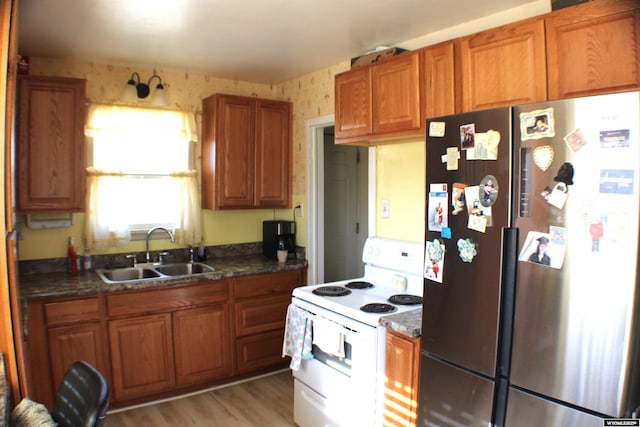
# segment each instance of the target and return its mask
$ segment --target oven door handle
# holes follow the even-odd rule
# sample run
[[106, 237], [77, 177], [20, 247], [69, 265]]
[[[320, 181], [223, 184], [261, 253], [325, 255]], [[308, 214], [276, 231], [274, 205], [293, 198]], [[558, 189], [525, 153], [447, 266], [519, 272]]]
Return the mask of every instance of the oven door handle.
[[316, 318], [320, 318], [335, 324], [339, 326], [343, 331], [344, 336], [350, 335], [357, 334], [360, 332], [354, 330], [350, 328], [324, 316], [313, 313], [312, 312], [305, 309], [304, 310], [307, 314], [307, 319], [311, 319], [312, 323], [312, 325]]

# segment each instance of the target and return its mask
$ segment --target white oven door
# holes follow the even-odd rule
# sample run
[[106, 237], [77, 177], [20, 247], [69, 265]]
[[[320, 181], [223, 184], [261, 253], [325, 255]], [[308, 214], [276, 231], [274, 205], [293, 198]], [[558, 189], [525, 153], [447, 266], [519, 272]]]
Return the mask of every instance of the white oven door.
[[329, 355], [313, 345], [314, 359], [303, 360], [299, 369], [293, 372], [296, 382], [294, 393], [294, 419], [301, 427], [330, 426], [335, 425], [350, 426], [354, 425], [373, 426], [376, 418], [376, 388], [378, 377], [378, 333], [376, 328], [359, 322], [298, 299], [294, 299], [295, 304], [315, 316], [319, 316], [342, 325], [345, 342], [345, 358]]

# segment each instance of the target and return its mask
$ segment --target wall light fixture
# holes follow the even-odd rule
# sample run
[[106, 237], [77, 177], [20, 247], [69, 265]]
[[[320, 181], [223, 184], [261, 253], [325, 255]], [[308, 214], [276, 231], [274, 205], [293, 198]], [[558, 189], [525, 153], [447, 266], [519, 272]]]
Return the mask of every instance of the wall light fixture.
[[158, 83], [155, 88], [150, 100], [151, 105], [156, 106], [164, 106], [167, 104], [166, 95], [160, 76], [155, 74], [150, 77], [146, 84], [140, 81], [140, 77], [137, 72], [133, 72], [125, 87], [122, 98], [125, 102], [134, 103], [140, 99], [147, 98], [150, 93], [150, 86], [151, 82], [154, 78], [158, 78]]

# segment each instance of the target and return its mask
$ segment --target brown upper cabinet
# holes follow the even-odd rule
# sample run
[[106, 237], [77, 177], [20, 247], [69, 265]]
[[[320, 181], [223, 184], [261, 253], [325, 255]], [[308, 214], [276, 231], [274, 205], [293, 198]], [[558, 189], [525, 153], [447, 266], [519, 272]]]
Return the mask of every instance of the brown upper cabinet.
[[86, 83], [85, 79], [34, 76], [24, 76], [19, 79], [19, 100], [17, 142], [17, 211], [21, 213], [54, 212], [77, 212], [84, 211], [85, 189], [85, 155], [84, 132], [85, 110], [85, 87]]
[[422, 98], [422, 49], [398, 55], [360, 68], [356, 68], [336, 75], [335, 84], [335, 142], [368, 145], [373, 141], [413, 136], [422, 134], [424, 130], [424, 112]]
[[[640, 3], [636, 0], [593, 0], [539, 16], [423, 48], [338, 74], [335, 79], [335, 126], [336, 142], [357, 145], [372, 145], [392, 142], [424, 133], [424, 118], [533, 102], [640, 89]], [[416, 84], [416, 73], [421, 76]]]
[[424, 73], [424, 94], [425, 114], [427, 118], [447, 115], [455, 113], [456, 97], [455, 80], [455, 43], [451, 41], [446, 42], [424, 48], [423, 51], [424, 63], [423, 67]]
[[546, 17], [546, 23], [549, 99], [557, 99], [612, 92], [632, 90], [640, 87], [640, 3], [636, 0], [605, 0], [590, 2], [557, 11]]
[[354, 137], [366, 137], [372, 133], [372, 114], [371, 107], [372, 103], [371, 82], [371, 67], [359, 68], [336, 75], [335, 80], [335, 134], [336, 138], [341, 140]]
[[547, 99], [545, 40], [544, 19], [534, 18], [492, 29], [459, 39], [461, 58], [462, 85], [461, 94], [463, 111], [472, 111], [524, 103], [543, 101]]
[[292, 110], [290, 102], [270, 100], [221, 94], [215, 94], [203, 100], [202, 190], [203, 194], [203, 208], [209, 209], [278, 208], [291, 207], [291, 142]]

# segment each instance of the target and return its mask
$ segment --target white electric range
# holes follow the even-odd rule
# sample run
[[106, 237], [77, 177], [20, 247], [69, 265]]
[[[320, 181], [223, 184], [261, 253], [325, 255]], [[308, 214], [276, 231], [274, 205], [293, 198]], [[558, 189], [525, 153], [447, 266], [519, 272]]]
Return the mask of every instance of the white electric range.
[[314, 344], [312, 359], [302, 361], [300, 368], [294, 371], [294, 421], [302, 427], [353, 426], [381, 426], [383, 418], [385, 345], [386, 329], [378, 325], [382, 316], [421, 309], [422, 305], [424, 248], [422, 244], [377, 238], [368, 238], [363, 251], [365, 274], [361, 278], [294, 288], [292, 304], [305, 311], [311, 320], [317, 319], [341, 326], [345, 352], [344, 356], [328, 354]]

